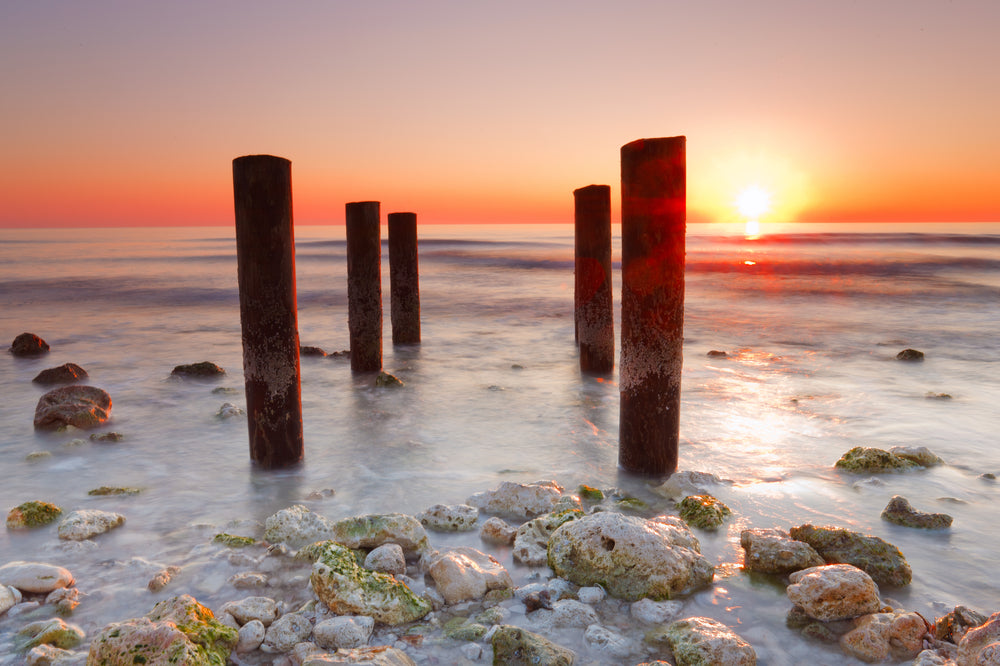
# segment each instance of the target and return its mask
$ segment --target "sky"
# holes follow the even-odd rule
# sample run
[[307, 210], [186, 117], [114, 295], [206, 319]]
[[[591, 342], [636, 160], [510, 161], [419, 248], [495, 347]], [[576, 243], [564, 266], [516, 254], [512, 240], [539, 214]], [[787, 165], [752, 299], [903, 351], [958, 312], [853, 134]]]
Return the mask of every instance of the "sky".
[[613, 216], [619, 214], [620, 146], [638, 138], [687, 136], [688, 220], [732, 222], [744, 215], [736, 203], [749, 187], [768, 195], [762, 221], [945, 222], [1000, 221], [1000, 1], [932, 0], [605, 1], [335, 0], [275, 2], [232, 0], [199, 1], [91, 0], [84, 2], [2, 0], [0, 7], [0, 127], [0, 227], [233, 225], [232, 159], [247, 154], [271, 154], [291, 159], [295, 224], [341, 224], [347, 201], [380, 200], [382, 212], [416, 211], [420, 223], [572, 222], [574, 189], [593, 183], [612, 186]]

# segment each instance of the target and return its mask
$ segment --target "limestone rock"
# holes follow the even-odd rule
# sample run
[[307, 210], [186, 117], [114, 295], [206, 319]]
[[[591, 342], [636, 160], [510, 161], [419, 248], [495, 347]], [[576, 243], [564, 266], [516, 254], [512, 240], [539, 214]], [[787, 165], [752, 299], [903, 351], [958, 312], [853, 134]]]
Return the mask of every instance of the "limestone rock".
[[1000, 663], [1000, 613], [994, 613], [982, 625], [968, 630], [961, 639], [958, 647], [957, 662], [958, 666], [992, 666]]
[[922, 467], [930, 467], [941, 464], [945, 462], [926, 447], [910, 446], [893, 446], [888, 450], [894, 455], [911, 461]]
[[62, 615], [69, 615], [80, 603], [79, 599], [81, 595], [79, 589], [75, 587], [70, 587], [66, 588], [59, 588], [53, 591], [46, 596], [45, 603], [55, 607], [58, 613]]
[[292, 548], [298, 548], [316, 542], [334, 538], [334, 524], [323, 516], [313, 512], [303, 505], [293, 505], [274, 514], [265, 519], [265, 527], [264, 540], [273, 543], [285, 543]]
[[399, 544], [393, 543], [385, 543], [370, 551], [365, 558], [364, 565], [365, 568], [373, 571], [394, 575], [401, 575], [406, 573], [406, 563], [403, 550]]
[[467, 503], [489, 514], [518, 518], [525, 518], [552, 512], [562, 494], [563, 488], [551, 480], [528, 484], [504, 482], [496, 489], [477, 493], [468, 498]]
[[65, 363], [63, 365], [43, 370], [33, 378], [32, 382], [41, 385], [70, 384], [87, 379], [90, 375], [81, 367], [73, 363]]
[[338, 543], [326, 542], [317, 545], [316, 556], [310, 579], [314, 592], [335, 614], [366, 615], [386, 624], [395, 625], [420, 619], [431, 610], [430, 604], [413, 593], [406, 585], [389, 575], [367, 571], [358, 565], [354, 555], [349, 549]]
[[225, 370], [216, 364], [206, 361], [190, 364], [184, 364], [175, 366], [171, 373], [174, 376], [206, 378], [207, 377], [217, 377], [225, 374]]
[[557, 575], [581, 586], [601, 585], [613, 596], [631, 601], [646, 597], [661, 601], [688, 593], [711, 583], [715, 567], [701, 555], [698, 541], [688, 529], [661, 518], [650, 520], [608, 512], [599, 512], [562, 524], [550, 537], [548, 551], [548, 564]]
[[58, 388], [44, 394], [37, 403], [34, 418], [34, 428], [42, 430], [53, 430], [68, 426], [84, 429], [96, 427], [107, 421], [111, 413], [112, 402], [108, 393], [97, 387], [81, 385]]
[[745, 553], [744, 567], [748, 570], [764, 573], [784, 575], [795, 571], [825, 564], [823, 559], [811, 545], [792, 539], [786, 531], [775, 529], [749, 529], [741, 531], [741, 545]]
[[591, 649], [610, 658], [623, 659], [632, 654], [637, 649], [632, 641], [616, 631], [595, 623], [586, 627], [584, 634], [584, 641]]
[[530, 615], [536, 627], [547, 629], [555, 627], [562, 628], [577, 628], [582, 629], [599, 622], [599, 617], [595, 609], [591, 606], [574, 599], [560, 599], [552, 604], [551, 608], [538, 610]]
[[430, 550], [426, 531], [417, 519], [410, 515], [398, 513], [370, 514], [352, 517], [336, 522], [329, 538], [350, 548], [374, 548], [385, 543], [395, 543], [401, 546], [406, 557], [417, 557]]
[[98, 510], [78, 510], [71, 513], [59, 523], [58, 533], [59, 539], [81, 541], [106, 532], [125, 523], [125, 517], [116, 513]]
[[164, 568], [157, 572], [148, 583], [147, 586], [150, 592], [157, 592], [163, 589], [181, 569], [180, 567], [171, 565]]
[[27, 593], [49, 593], [56, 589], [71, 586], [74, 581], [73, 575], [65, 568], [47, 564], [34, 562], [16, 561], [0, 566], [0, 584], [10, 586]]
[[62, 509], [51, 503], [40, 501], [29, 501], [11, 509], [6, 518], [6, 528], [11, 529], [21, 529], [38, 527], [53, 523], [62, 513]]
[[373, 646], [339, 650], [334, 654], [317, 654], [308, 656], [301, 662], [301, 666], [349, 665], [354, 664], [361, 666], [416, 666], [415, 662], [403, 651], [394, 647], [384, 646]]
[[714, 666], [752, 666], [756, 664], [756, 653], [748, 643], [721, 623], [705, 617], [691, 617], [672, 623], [668, 628], [665, 636], [678, 666], [697, 666], [710, 664]]
[[517, 533], [518, 527], [510, 524], [498, 517], [493, 516], [484, 521], [480, 529], [480, 538], [484, 541], [488, 543], [504, 545], [513, 545]]
[[861, 616], [854, 621], [854, 627], [840, 638], [839, 644], [845, 653], [868, 663], [882, 662], [891, 659], [896, 661], [913, 659], [922, 651], [925, 637], [929, 631], [929, 627], [920, 615], [912, 613], [877, 613]]
[[37, 356], [48, 352], [50, 348], [48, 344], [40, 337], [32, 333], [24, 332], [16, 337], [13, 341], [9, 350], [14, 356], [23, 357]]
[[881, 607], [878, 588], [870, 576], [856, 567], [845, 564], [836, 564], [809, 568], [790, 574], [789, 579], [791, 583], [786, 589], [786, 593], [791, 602], [802, 609], [811, 618], [822, 621], [827, 621], [848, 619], [879, 611]]
[[27, 641], [22, 645], [22, 649], [30, 649], [40, 645], [49, 645], [63, 649], [70, 649], [80, 645], [85, 635], [83, 630], [76, 626], [68, 624], [61, 619], [55, 618], [31, 623], [18, 631], [18, 637]]
[[528, 566], [544, 566], [547, 562], [547, 552], [549, 539], [553, 531], [566, 522], [584, 516], [583, 512], [577, 508], [549, 513], [527, 522], [516, 529], [513, 545], [513, 559]]
[[539, 635], [512, 625], [500, 625], [493, 635], [491, 641], [494, 654], [494, 664], [503, 664], [507, 666], [532, 666], [536, 665], [555, 666], [571, 666], [576, 655], [570, 650], [558, 645]]
[[322, 648], [332, 650], [356, 648], [366, 646], [371, 637], [375, 626], [373, 618], [366, 616], [339, 616], [316, 624], [313, 630], [313, 641]]
[[678, 505], [680, 516], [689, 525], [703, 529], [714, 529], [720, 526], [726, 517], [731, 514], [730, 508], [713, 496], [705, 494], [691, 495], [684, 498]]
[[679, 471], [674, 473], [662, 484], [653, 488], [652, 491], [658, 495], [673, 500], [679, 500], [687, 496], [707, 493], [713, 487], [722, 483], [721, 479], [711, 473], [692, 471]]
[[266, 628], [263, 623], [258, 620], [251, 620], [238, 629], [238, 641], [235, 649], [237, 653], [243, 653], [252, 652], [258, 649], [261, 645], [266, 635]]
[[904, 497], [896, 495], [892, 498], [881, 514], [882, 519], [902, 526], [929, 529], [938, 529], [950, 527], [953, 519], [950, 515], [939, 513], [928, 513], [916, 511]]
[[81, 655], [76, 652], [59, 648], [49, 645], [40, 645], [31, 649], [25, 656], [25, 663], [29, 666], [81, 666], [82, 662]]
[[458, 532], [471, 531], [475, 528], [479, 512], [478, 508], [466, 504], [450, 505], [437, 504], [429, 508], [417, 516], [422, 525], [429, 529], [442, 532]]
[[480, 599], [490, 590], [507, 589], [512, 588], [512, 581], [508, 572], [495, 558], [473, 548], [461, 547], [441, 553], [431, 558], [428, 573], [434, 581], [436, 587], [449, 605], [467, 600]]
[[259, 621], [266, 627], [270, 626], [279, 615], [277, 601], [268, 597], [254, 596], [235, 601], [229, 602], [223, 605], [221, 610], [234, 617], [239, 624], [243, 625], [253, 621]]
[[968, 630], [980, 626], [988, 620], [988, 616], [960, 605], [947, 614], [936, 620], [934, 634], [936, 639], [951, 642], [957, 645]]
[[20, 603], [22, 596], [20, 592], [17, 588], [5, 585], [0, 585], [0, 616], [16, 604]]
[[312, 631], [312, 624], [306, 616], [299, 613], [288, 613], [279, 618], [268, 627], [260, 648], [265, 653], [279, 653], [292, 651], [295, 645], [308, 639]]
[[380, 371], [376, 377], [374, 382], [376, 387], [400, 387], [405, 386], [403, 382], [395, 376], [389, 373], [382, 371]]
[[863, 570], [871, 576], [878, 585], [901, 586], [909, 584], [912, 578], [912, 571], [903, 554], [894, 546], [878, 537], [870, 535], [864, 535], [841, 528], [829, 527], [816, 527], [808, 524], [790, 529], [791, 538], [807, 543], [813, 547], [827, 563], [842, 563], [851, 564]]
[[653, 625], [663, 625], [674, 619], [681, 611], [684, 603], [677, 601], [654, 601], [650, 599], [641, 599], [631, 604], [629, 611], [631, 616], [642, 623]]
[[879, 473], [903, 471], [918, 468], [917, 464], [911, 460], [882, 449], [867, 447], [854, 447], [845, 453], [835, 464], [836, 469], [854, 473]]

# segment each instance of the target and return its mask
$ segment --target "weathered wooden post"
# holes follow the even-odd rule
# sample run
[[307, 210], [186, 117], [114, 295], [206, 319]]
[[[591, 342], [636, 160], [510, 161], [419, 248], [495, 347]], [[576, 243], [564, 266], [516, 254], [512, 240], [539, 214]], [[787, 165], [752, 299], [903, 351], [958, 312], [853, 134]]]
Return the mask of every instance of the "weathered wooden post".
[[649, 476], [667, 475], [677, 470], [682, 360], [686, 213], [686, 173], [685, 136], [638, 140], [621, 147], [622, 193], [622, 330], [621, 334], [619, 466], [626, 471]]
[[251, 460], [265, 469], [279, 468], [301, 462], [304, 452], [300, 384], [300, 370], [291, 189], [291, 162], [283, 158], [266, 155], [236, 157], [233, 166], [237, 259], [245, 382]]
[[591, 185], [574, 191], [575, 211], [575, 322], [580, 351], [580, 367], [582, 372], [603, 373], [612, 372], [614, 365], [614, 325], [613, 320], [610, 186], [604, 185]]
[[417, 227], [416, 214], [408, 212], [388, 213], [388, 244], [390, 268], [390, 308], [392, 332], [392, 340], [394, 344], [414, 344], [420, 342], [420, 312]]
[[374, 201], [346, 203], [346, 228], [348, 283], [348, 308], [351, 367], [353, 372], [376, 372], [382, 368], [382, 324], [381, 267], [380, 204]]

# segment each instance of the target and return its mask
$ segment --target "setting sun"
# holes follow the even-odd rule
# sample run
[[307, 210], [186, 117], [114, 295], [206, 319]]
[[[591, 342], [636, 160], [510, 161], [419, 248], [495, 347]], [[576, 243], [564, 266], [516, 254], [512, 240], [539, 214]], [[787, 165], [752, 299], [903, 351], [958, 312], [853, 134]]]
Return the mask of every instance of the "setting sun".
[[751, 185], [742, 190], [735, 200], [735, 204], [739, 212], [749, 221], [758, 221], [761, 215], [769, 211], [771, 206], [771, 194], [758, 185]]

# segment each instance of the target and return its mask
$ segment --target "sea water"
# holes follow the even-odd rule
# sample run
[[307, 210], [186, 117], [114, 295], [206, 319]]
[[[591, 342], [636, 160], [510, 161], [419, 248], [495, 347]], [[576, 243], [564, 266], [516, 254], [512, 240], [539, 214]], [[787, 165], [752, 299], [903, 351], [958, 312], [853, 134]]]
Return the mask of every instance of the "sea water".
[[[33, 560], [66, 566], [86, 595], [71, 619], [91, 635], [110, 622], [143, 615], [164, 595], [189, 593], [211, 608], [249, 594], [282, 595], [279, 589], [241, 591], [226, 582], [235, 570], [210, 541], [217, 532], [251, 533], [269, 514], [301, 503], [333, 520], [374, 511], [416, 513], [436, 503], [455, 504], [505, 481], [555, 480], [571, 491], [581, 484], [622, 490], [667, 513], [674, 509], [644, 482], [617, 471], [618, 372], [602, 377], [581, 375], [574, 338], [572, 226], [420, 226], [421, 345], [391, 344], [387, 253], [383, 250], [384, 368], [406, 384], [397, 390], [376, 389], [370, 375], [353, 375], [345, 357], [302, 357], [300, 366], [306, 463], [292, 471], [262, 472], [250, 466], [246, 418], [219, 418], [224, 402], [245, 407], [234, 232], [232, 228], [0, 230], [0, 338], [6, 343], [28, 330], [51, 344], [51, 353], [31, 360], [0, 354], [0, 509], [32, 500], [125, 514], [126, 525], [82, 544], [60, 542], [53, 527], [23, 532], [0, 530], [0, 561]], [[986, 613], [1000, 610], [995, 513], [1000, 485], [987, 475], [1000, 472], [1000, 325], [1000, 225], [791, 225], [748, 238], [732, 226], [691, 224], [688, 229], [680, 469], [710, 472], [728, 481], [715, 492], [734, 512], [717, 532], [697, 531], [703, 551], [717, 567], [714, 585], [686, 598], [683, 614], [715, 617], [751, 642], [762, 664], [851, 664], [838, 648], [801, 639], [783, 622], [790, 606], [781, 584], [742, 572], [741, 529], [830, 524], [880, 536], [902, 549], [913, 569], [913, 584], [882, 593], [898, 606], [932, 619], [961, 603]], [[302, 226], [295, 230], [300, 343], [334, 351], [348, 349], [344, 228]], [[39, 433], [31, 426], [35, 405], [46, 389], [30, 381], [39, 371], [68, 362], [80, 364], [115, 403], [108, 429], [125, 435], [120, 443], [92, 443], [83, 432]], [[850, 475], [833, 469], [843, 452], [856, 446], [927, 446], [947, 464], [904, 474]], [[952, 528], [932, 531], [897, 527], [879, 517], [893, 495], [903, 495], [919, 510], [952, 514]], [[486, 546], [473, 534], [431, 537], [434, 546], [471, 545], [497, 556], [520, 585], [540, 571], [515, 564], [509, 549]], [[176, 364], [211, 361], [227, 370], [218, 381], [180, 380], [170, 374]], [[610, 603], [601, 620], [639, 639], [642, 633], [622, 608]], [[184, 567], [174, 583], [156, 595], [145, 588], [153, 573], [167, 564]], [[89, 497], [87, 491], [105, 485], [143, 488], [135, 497]], [[607, 659], [585, 647], [578, 632], [561, 637], [587, 664]], [[28, 620], [0, 616], [0, 651], [11, 649], [11, 635]], [[904, 347], [927, 354], [920, 364], [894, 360]], [[619, 234], [614, 235], [616, 313], [620, 295]], [[440, 647], [422, 650], [445, 664], [456, 653]], [[530, 615], [509, 620], [530, 628]]]

